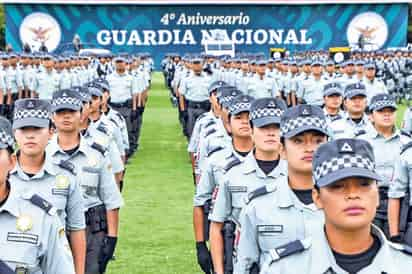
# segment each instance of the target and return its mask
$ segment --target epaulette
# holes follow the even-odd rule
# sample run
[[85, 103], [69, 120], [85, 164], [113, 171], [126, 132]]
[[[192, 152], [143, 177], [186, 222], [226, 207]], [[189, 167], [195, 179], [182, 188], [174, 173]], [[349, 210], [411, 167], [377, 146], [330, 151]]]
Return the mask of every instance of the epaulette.
[[342, 116], [340, 115], [334, 115], [336, 116], [331, 116], [330, 118], [331, 122], [336, 121], [342, 119]]
[[208, 151], [207, 157], [209, 157], [214, 154], [214, 153], [219, 151], [225, 148], [221, 146], [214, 146], [216, 147], [212, 147], [210, 151]]
[[208, 113], [209, 112], [205, 112], [203, 113], [199, 116], [198, 117], [196, 120], [197, 121], [201, 119], [207, 115]]
[[110, 120], [116, 127], [120, 127], [119, 126], [116, 120], [112, 118], [110, 118]]
[[408, 132], [404, 130], [400, 130], [400, 134], [406, 136], [410, 138], [412, 138], [411, 134]]
[[206, 128], [212, 125], [216, 124], [217, 123], [213, 120], [210, 121], [203, 127]]
[[412, 255], [412, 247], [405, 244], [395, 243], [388, 241], [387, 241], [390, 247], [391, 247], [397, 250], [402, 252], [403, 253], [408, 255]]
[[106, 151], [106, 149], [101, 145], [95, 142], [91, 145], [91, 147], [99, 152], [103, 155], [105, 155]]
[[359, 131], [355, 132], [354, 136], [355, 134], [355, 137], [359, 137], [358, 136], [368, 133], [363, 129], [360, 129], [362, 130], [357, 130]]
[[118, 112], [115, 113], [115, 114], [118, 118], [123, 119], [124, 117]]
[[102, 123], [100, 123], [98, 127], [96, 129], [101, 132], [107, 135], [109, 135], [109, 133], [107, 127]]
[[52, 216], [56, 215], [57, 211], [55, 207], [50, 203], [43, 198], [36, 194], [35, 194], [29, 199], [31, 203], [42, 209], [48, 214]]
[[207, 137], [216, 132], [216, 130], [217, 129], [214, 128], [210, 129], [210, 130], [206, 132], [205, 137]]
[[226, 173], [228, 171], [235, 166], [239, 165], [241, 162], [241, 160], [236, 157], [233, 157], [233, 159], [231, 159], [229, 163], [226, 165], [224, 169]]
[[249, 193], [247, 198], [246, 200], [246, 204], [248, 204], [254, 199], [262, 196], [272, 192], [276, 191], [277, 187], [275, 184], [269, 184], [271, 185], [264, 186], [257, 189]]
[[400, 154], [404, 153], [406, 150], [412, 147], [412, 142], [410, 142], [408, 143], [403, 146], [402, 146]]
[[71, 174], [76, 175], [75, 168], [74, 164], [68, 161], [61, 160], [58, 164], [59, 167], [70, 172]]
[[299, 253], [307, 249], [311, 246], [311, 242], [312, 242], [311, 238], [306, 238], [308, 239], [300, 240], [296, 240], [294, 241], [278, 247], [274, 249], [269, 250], [269, 253], [271, 258], [271, 262], [278, 261], [283, 258], [287, 257], [291, 255]]

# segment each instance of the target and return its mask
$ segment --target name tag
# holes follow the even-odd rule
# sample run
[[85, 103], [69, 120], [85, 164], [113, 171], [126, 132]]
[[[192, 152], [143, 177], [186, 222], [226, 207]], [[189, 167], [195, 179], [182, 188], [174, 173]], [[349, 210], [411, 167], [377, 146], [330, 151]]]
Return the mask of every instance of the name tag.
[[229, 186], [229, 191], [232, 192], [247, 192], [247, 187], [245, 186]]
[[8, 232], [7, 237], [7, 241], [12, 242], [28, 243], [30, 244], [37, 245], [38, 243], [38, 235], [23, 233], [18, 233]]
[[258, 225], [258, 232], [261, 234], [266, 234], [279, 233], [283, 233], [283, 225]]
[[52, 194], [55, 195], [68, 196], [68, 192], [69, 192], [67, 188], [66, 189], [52, 188]]

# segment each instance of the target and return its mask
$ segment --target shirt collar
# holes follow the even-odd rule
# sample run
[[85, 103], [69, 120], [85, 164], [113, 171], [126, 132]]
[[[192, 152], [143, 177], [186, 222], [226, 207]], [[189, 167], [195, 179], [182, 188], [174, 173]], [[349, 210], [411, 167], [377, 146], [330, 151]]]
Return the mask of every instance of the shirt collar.
[[[53, 166], [53, 161], [50, 157], [50, 154], [46, 154], [44, 162], [42, 167], [39, 172], [32, 177], [30, 178], [23, 170], [20, 165], [17, 159], [16, 164], [12, 171], [11, 170], [10, 174], [14, 174], [20, 178], [21, 180], [28, 181], [45, 177], [47, 173], [48, 174], [54, 176], [58, 175], [57, 174], [54, 167]], [[18, 153], [20, 152], [15, 153], [18, 155]]]
[[287, 169], [286, 164], [287, 163], [279, 158], [279, 162], [277, 167], [276, 167], [267, 175], [260, 169], [257, 163], [256, 159], [254, 155], [254, 151], [253, 150], [245, 157], [244, 162], [244, 174], [249, 174], [253, 172], [256, 172], [257, 177], [262, 178], [270, 177], [275, 178], [280, 177], [278, 176], [282, 174], [285, 175], [285, 170]]

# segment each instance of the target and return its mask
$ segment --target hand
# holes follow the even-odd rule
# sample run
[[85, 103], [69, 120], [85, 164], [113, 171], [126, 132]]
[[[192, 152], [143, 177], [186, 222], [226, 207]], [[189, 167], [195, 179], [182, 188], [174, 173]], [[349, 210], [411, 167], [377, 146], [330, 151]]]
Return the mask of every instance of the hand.
[[132, 122], [137, 120], [138, 116], [138, 110], [132, 110], [131, 113], [130, 119]]
[[108, 263], [111, 259], [113, 256], [115, 249], [117, 241], [117, 237], [106, 236], [103, 241], [103, 245], [99, 256], [99, 271], [100, 273], [104, 273], [106, 269]]
[[198, 263], [201, 268], [205, 273], [209, 274], [211, 273], [212, 265], [211, 256], [205, 242], [197, 242], [196, 245], [197, 253], [197, 257]]
[[397, 243], [402, 243], [402, 239], [400, 235], [393, 235], [395, 236], [391, 236], [389, 240], [392, 242]]

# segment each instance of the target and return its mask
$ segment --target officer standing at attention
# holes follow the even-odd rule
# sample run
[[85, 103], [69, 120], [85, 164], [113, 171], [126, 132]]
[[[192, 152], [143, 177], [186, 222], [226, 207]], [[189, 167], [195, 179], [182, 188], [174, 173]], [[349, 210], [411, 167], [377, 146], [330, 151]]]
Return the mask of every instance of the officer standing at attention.
[[246, 94], [256, 99], [266, 97], [273, 97], [280, 96], [279, 89], [280, 89], [277, 84], [275, 80], [271, 77], [266, 75], [266, 64], [267, 64], [265, 60], [260, 60], [256, 62], [256, 74], [248, 80], [247, 92]]
[[346, 114], [343, 118], [335, 119], [330, 125], [333, 135], [333, 139], [342, 138], [353, 138], [359, 132], [363, 131], [368, 132], [372, 130], [373, 128], [365, 112], [367, 104], [365, 84], [364, 86], [362, 83], [354, 83], [346, 86], [344, 96], [344, 105], [346, 110]]
[[73, 259], [66, 236], [65, 228], [61, 223], [59, 219], [50, 208], [50, 204], [42, 204], [40, 199], [36, 195], [30, 198], [25, 197], [17, 190], [15, 185], [10, 183], [8, 179], [9, 173], [15, 164], [15, 160], [12, 155], [14, 144], [13, 136], [10, 122], [6, 119], [0, 116], [0, 165], [2, 168], [0, 170], [0, 221], [2, 229], [0, 233], [0, 237], [3, 239], [0, 251], [0, 273], [4, 274], [25, 273], [29, 274], [40, 273], [50, 273], [75, 274]]
[[381, 93], [374, 96], [371, 101], [370, 108], [371, 113], [370, 117], [374, 128], [367, 132], [363, 132], [355, 136], [369, 142], [374, 149], [374, 153], [376, 161], [376, 172], [381, 176], [382, 180], [378, 182], [380, 202], [374, 222], [389, 238], [389, 231], [387, 214], [388, 200], [388, 192], [390, 185], [394, 183], [395, 179], [395, 163], [398, 162], [400, 153], [402, 147], [411, 141], [410, 137], [404, 133], [396, 129], [395, 125], [397, 105], [393, 96], [385, 93]]
[[73, 254], [76, 273], [84, 273], [85, 254], [86, 248], [85, 230], [84, 203], [79, 186], [74, 173], [73, 165], [69, 163], [53, 161], [45, 151], [51, 135], [50, 126], [50, 104], [48, 101], [36, 99], [22, 99], [15, 102], [15, 111], [13, 121], [13, 128], [19, 149], [16, 154], [16, 165], [10, 173], [10, 184], [20, 193], [28, 199], [34, 199], [45, 205], [47, 212], [55, 212], [59, 216], [62, 223], [68, 230], [71, 247]]
[[323, 102], [323, 88], [326, 83], [326, 81], [322, 78], [322, 74], [323, 70], [322, 61], [316, 60], [311, 63], [312, 75], [306, 80], [304, 80], [297, 95], [299, 103], [311, 104], [312, 105], [322, 106]]
[[332, 81], [330, 82], [324, 86], [323, 90], [324, 106], [323, 110], [329, 124], [330, 123], [336, 119], [340, 119], [344, 116], [341, 110], [341, 106], [343, 102], [343, 91], [342, 87], [340, 83], [336, 81]]
[[49, 55], [45, 55], [43, 58], [42, 64], [44, 68], [43, 70], [36, 74], [34, 83], [33, 88], [33, 92], [34, 96], [32, 97], [37, 97], [41, 99], [52, 100], [52, 95], [59, 87], [59, 83], [60, 79], [59, 76], [54, 69], [54, 58]]
[[283, 145], [283, 158], [288, 162], [288, 169], [287, 174], [278, 177], [272, 185], [267, 185], [257, 189], [248, 195], [247, 203], [242, 212], [240, 224], [241, 230], [235, 273], [239, 274], [246, 273], [258, 273], [258, 269], [268, 260], [270, 250], [277, 247], [295, 240], [302, 239], [309, 236], [308, 227], [323, 224], [323, 213], [313, 204], [312, 193], [313, 186], [312, 167], [312, 157], [319, 145], [326, 142], [329, 133], [326, 118], [321, 108], [309, 105], [300, 105], [286, 110], [281, 119], [281, 141]]
[[51, 141], [48, 147], [48, 153], [54, 160], [68, 162], [72, 163], [78, 178], [85, 202], [86, 225], [87, 239], [86, 274], [97, 274], [104, 273], [109, 260], [112, 258], [117, 242], [119, 218], [119, 208], [124, 204], [122, 199], [111, 170], [111, 164], [107, 156], [106, 150], [96, 142], [90, 143], [83, 137], [79, 134], [80, 128], [80, 115], [81, 101], [75, 96], [79, 96], [72, 90], [63, 90], [54, 94], [53, 103], [53, 120], [57, 129], [57, 134]]
[[217, 192], [216, 199], [213, 205], [213, 209], [209, 218], [211, 222], [210, 232], [211, 250], [213, 260], [214, 270], [217, 274], [229, 273], [233, 273], [233, 253], [236, 248], [234, 237], [239, 236], [237, 231], [239, 222], [240, 213], [245, 204], [245, 199], [250, 192], [258, 188], [272, 183], [280, 176], [286, 172], [286, 162], [280, 159], [281, 146], [280, 139], [280, 118], [286, 108], [284, 101], [276, 98], [261, 98], [255, 100], [252, 104], [250, 114], [250, 120], [252, 124], [252, 135], [255, 145], [254, 151], [246, 156], [243, 162], [236, 158], [226, 165], [224, 179], [219, 185]]
[[192, 71], [191, 75], [184, 80], [180, 89], [179, 89], [181, 97], [180, 98], [180, 104], [182, 111], [186, 110], [184, 100], [187, 100], [187, 123], [186, 132], [189, 139], [190, 139], [196, 121], [199, 116], [204, 113], [210, 110], [209, 94], [208, 90], [210, 83], [211, 78], [206, 74], [202, 72], [203, 68], [203, 63], [202, 59], [197, 57], [192, 60]]
[[380, 176], [375, 171], [373, 149], [367, 141], [354, 139], [340, 139], [321, 145], [316, 152], [313, 159], [313, 174], [315, 185], [313, 192], [313, 199], [317, 207], [323, 210], [325, 217], [325, 225], [323, 230], [316, 227], [312, 237], [298, 240], [271, 250], [271, 262], [261, 273], [291, 274], [302, 273], [308, 274], [331, 273], [343, 274], [348, 273], [405, 273], [405, 270], [410, 268], [412, 261], [410, 250], [401, 245], [390, 243], [379, 229], [372, 224], [379, 202], [378, 187], [376, 181], [380, 180]]
[[373, 97], [377, 94], [384, 93], [388, 93], [387, 89], [382, 80], [376, 79], [376, 67], [374, 63], [370, 62], [365, 64], [365, 70], [364, 77], [362, 81], [362, 82], [365, 86], [366, 90], [368, 105], [370, 104], [372, 97]]
[[129, 140], [129, 144], [130, 148], [126, 155], [129, 157], [133, 154], [137, 147], [137, 142], [136, 137], [132, 132], [133, 127], [132, 123], [137, 119], [137, 114], [136, 96], [133, 77], [126, 72], [126, 60], [122, 57], [118, 57], [114, 59], [115, 67], [115, 72], [107, 76], [107, 81], [108, 81], [111, 93], [111, 101], [110, 103], [111, 107], [117, 111], [125, 118], [127, 126]]

